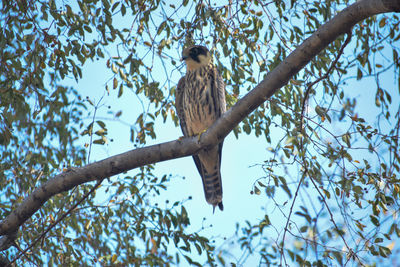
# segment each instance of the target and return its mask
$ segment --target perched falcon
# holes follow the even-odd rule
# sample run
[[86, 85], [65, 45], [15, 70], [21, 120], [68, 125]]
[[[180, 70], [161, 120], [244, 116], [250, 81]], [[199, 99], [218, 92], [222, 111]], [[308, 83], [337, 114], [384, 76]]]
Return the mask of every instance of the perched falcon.
[[[175, 104], [180, 123], [184, 136], [191, 136], [200, 134], [207, 129], [226, 111], [225, 92], [225, 85], [220, 74], [212, 62], [212, 57], [209, 51], [206, 47], [196, 45], [183, 50], [182, 59], [186, 62], [187, 70], [186, 75], [180, 79], [177, 87]], [[216, 146], [205, 150], [203, 150], [192, 157], [201, 176], [206, 200], [209, 204], [213, 205], [213, 210], [217, 206], [223, 211], [222, 196], [222, 187], [220, 170], [223, 141]]]

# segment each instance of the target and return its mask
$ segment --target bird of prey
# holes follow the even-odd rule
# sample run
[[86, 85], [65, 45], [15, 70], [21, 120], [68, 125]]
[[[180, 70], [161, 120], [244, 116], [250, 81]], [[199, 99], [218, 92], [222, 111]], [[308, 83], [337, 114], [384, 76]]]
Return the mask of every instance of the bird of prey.
[[[184, 136], [188, 136], [199, 135], [206, 130], [226, 111], [225, 92], [225, 85], [220, 74], [212, 62], [212, 57], [208, 49], [203, 46], [196, 45], [183, 50], [182, 57], [186, 64], [187, 68], [186, 75], [179, 80], [176, 92], [175, 106], [180, 121], [180, 125]], [[206, 201], [213, 206], [213, 211], [217, 205], [223, 211], [222, 196], [222, 187], [220, 170], [221, 162], [221, 156], [223, 141], [214, 147], [202, 150], [198, 154], [193, 156], [194, 161], [202, 179]]]

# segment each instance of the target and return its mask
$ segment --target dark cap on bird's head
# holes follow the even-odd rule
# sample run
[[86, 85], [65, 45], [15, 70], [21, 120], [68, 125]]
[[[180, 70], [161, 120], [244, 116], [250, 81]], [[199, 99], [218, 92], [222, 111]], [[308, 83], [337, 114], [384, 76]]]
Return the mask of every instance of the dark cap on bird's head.
[[184, 49], [182, 53], [182, 60], [184, 60], [185, 61], [187, 65], [187, 69], [190, 70], [196, 69], [207, 65], [211, 62], [211, 55], [209, 51], [205, 46], [196, 45]]

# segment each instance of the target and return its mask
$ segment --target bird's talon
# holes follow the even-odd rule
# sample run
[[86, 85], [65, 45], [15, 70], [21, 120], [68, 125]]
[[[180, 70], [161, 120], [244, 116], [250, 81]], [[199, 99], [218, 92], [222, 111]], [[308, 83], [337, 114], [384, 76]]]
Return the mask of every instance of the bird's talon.
[[201, 136], [204, 132], [206, 132], [207, 129], [204, 130], [197, 134], [198, 138], [198, 142], [200, 142]]

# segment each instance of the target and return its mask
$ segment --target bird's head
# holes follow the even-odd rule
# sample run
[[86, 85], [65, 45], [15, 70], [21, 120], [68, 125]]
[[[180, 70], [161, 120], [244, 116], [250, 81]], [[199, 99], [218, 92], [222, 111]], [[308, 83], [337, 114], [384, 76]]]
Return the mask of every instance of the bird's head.
[[182, 60], [184, 60], [187, 66], [187, 70], [191, 71], [197, 69], [201, 67], [206, 66], [210, 63], [212, 58], [210, 53], [208, 49], [204, 46], [196, 45], [197, 46], [192, 46], [184, 49], [182, 53]]

